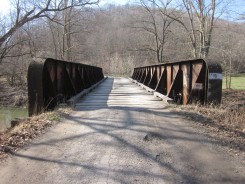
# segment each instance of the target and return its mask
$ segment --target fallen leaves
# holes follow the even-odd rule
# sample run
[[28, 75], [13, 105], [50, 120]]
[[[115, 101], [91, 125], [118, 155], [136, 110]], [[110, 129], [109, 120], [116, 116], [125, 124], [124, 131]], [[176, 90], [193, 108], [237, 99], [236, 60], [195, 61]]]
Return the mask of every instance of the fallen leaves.
[[48, 128], [53, 126], [55, 124], [60, 121], [60, 117], [61, 113], [65, 113], [62, 111], [54, 111], [56, 112], [52, 112], [44, 113], [40, 115], [29, 118], [18, 120], [21, 122], [16, 123], [16, 126], [5, 131], [0, 134], [0, 159], [6, 158], [8, 153], [10, 152], [10, 153], [17, 150], [41, 134], [43, 134]]
[[240, 150], [245, 150], [245, 143], [244, 139], [245, 135], [245, 91], [233, 90], [225, 90], [222, 99], [222, 104], [219, 106], [208, 105], [210, 106], [204, 106], [196, 104], [183, 106], [178, 106], [170, 107], [173, 111], [189, 120], [196, 121], [198, 126], [200, 125], [206, 128], [209, 133], [213, 136], [223, 141], [231, 147]]

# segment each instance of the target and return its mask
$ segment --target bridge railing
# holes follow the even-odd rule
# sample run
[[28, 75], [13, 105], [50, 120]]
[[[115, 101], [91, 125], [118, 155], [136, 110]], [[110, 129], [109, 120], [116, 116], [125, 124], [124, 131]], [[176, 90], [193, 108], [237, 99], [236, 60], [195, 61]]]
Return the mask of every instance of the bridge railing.
[[87, 65], [78, 63], [68, 62], [49, 58], [47, 59], [38, 61], [34, 61], [29, 65], [27, 78], [28, 82], [28, 102], [29, 116], [40, 113], [42, 111], [54, 109], [57, 104], [65, 102], [69, 99], [85, 89], [90, 87], [98, 82], [104, 78], [102, 68]]
[[152, 89], [156, 92], [166, 96], [170, 98], [175, 102], [182, 104], [188, 104], [194, 102], [198, 102], [202, 104], [211, 103], [217, 104], [221, 102], [222, 90], [222, 71], [221, 67], [219, 63], [211, 62], [206, 63], [203, 59], [195, 59], [197, 60], [192, 60], [170, 63], [154, 65], [135, 68], [133, 72], [132, 78], [138, 82]]

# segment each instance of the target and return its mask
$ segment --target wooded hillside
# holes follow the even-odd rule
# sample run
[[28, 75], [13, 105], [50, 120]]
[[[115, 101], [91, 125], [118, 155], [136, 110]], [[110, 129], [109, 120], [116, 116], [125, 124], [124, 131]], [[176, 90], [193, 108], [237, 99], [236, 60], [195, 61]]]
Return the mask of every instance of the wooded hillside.
[[[64, 60], [80, 62], [99, 66], [104, 69], [105, 74], [130, 75], [131, 71], [134, 66], [139, 66], [161, 62], [171, 62], [196, 58], [204, 58], [213, 59], [220, 62], [224, 68], [224, 73], [228, 75], [245, 71], [245, 24], [241, 22], [234, 22], [220, 19], [217, 12], [218, 4], [215, 0], [210, 1], [210, 4], [205, 4], [205, 1], [192, 1], [183, 0], [181, 6], [177, 8], [171, 5], [171, 1], [145, 1], [141, 0], [140, 3], [121, 6], [109, 5], [102, 7], [95, 6], [99, 1], [71, 1], [67, 0], [53, 1], [45, 1], [51, 4], [30, 4], [22, 0], [15, 3], [10, 15], [2, 16], [0, 20], [0, 39], [1, 43], [0, 54], [0, 76], [4, 76], [8, 79], [8, 83], [13, 86], [26, 84], [26, 74], [29, 62], [36, 58], [45, 58], [50, 57]], [[10, 33], [11, 28], [16, 28]], [[201, 2], [204, 4], [199, 4], [196, 2]]]

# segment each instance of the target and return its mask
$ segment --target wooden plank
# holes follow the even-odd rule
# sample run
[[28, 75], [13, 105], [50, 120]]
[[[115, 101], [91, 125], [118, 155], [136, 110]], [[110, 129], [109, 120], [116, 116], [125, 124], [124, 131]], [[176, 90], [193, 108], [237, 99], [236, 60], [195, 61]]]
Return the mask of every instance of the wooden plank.
[[[83, 107], [111, 107], [115, 106], [124, 107], [134, 107], [138, 108], [142, 107], [146, 108], [156, 106], [154, 105], [157, 101], [161, 101], [161, 99], [154, 96], [152, 94], [154, 90], [150, 89], [151, 93], [147, 92], [148, 91], [144, 90], [149, 88], [143, 85], [139, 86], [131, 82], [134, 80], [123, 78], [109, 78], [101, 84], [94, 90], [79, 100], [78, 100], [76, 104], [76, 108]], [[162, 103], [162, 105], [166, 105], [166, 103]], [[137, 83], [136, 81], [133, 82]]]

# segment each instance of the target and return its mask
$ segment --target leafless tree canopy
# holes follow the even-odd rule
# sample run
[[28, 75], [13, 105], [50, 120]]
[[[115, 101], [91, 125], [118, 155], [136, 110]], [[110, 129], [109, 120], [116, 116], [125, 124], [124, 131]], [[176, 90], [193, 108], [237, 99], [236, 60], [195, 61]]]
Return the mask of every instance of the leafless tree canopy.
[[[7, 25], [3, 25], [0, 37], [0, 47], [1, 47], [8, 42], [10, 38], [18, 29], [22, 27], [26, 24], [36, 19], [42, 18], [46, 18], [55, 21], [57, 12], [62, 12], [75, 7], [83, 7], [87, 5], [89, 5], [98, 4], [99, 0], [42, 0], [38, 1], [26, 0], [16, 0], [11, 2], [14, 8], [12, 12], [10, 13], [11, 17], [10, 21]], [[9, 48], [5, 47], [1, 53], [2, 57], [3, 58]]]
[[229, 7], [221, 0], [211, 0], [207, 1], [201, 0], [139, 0], [138, 3], [134, 3], [122, 6], [109, 5], [102, 7], [97, 6], [100, 0], [42, 0], [38, 1], [28, 0], [13, 0], [10, 15], [0, 18], [0, 76], [6, 75], [11, 85], [20, 84], [25, 83], [25, 79], [28, 63], [34, 58], [50, 57], [72, 61], [79, 61], [89, 64], [103, 67], [105, 72], [112, 74], [129, 75], [133, 67], [142, 65], [196, 58], [211, 58], [220, 62], [224, 68], [224, 71], [228, 74], [240, 72], [245, 72], [245, 66], [244, 62], [245, 54], [245, 26], [243, 22], [239, 22], [224, 20], [222, 18], [223, 9]]

